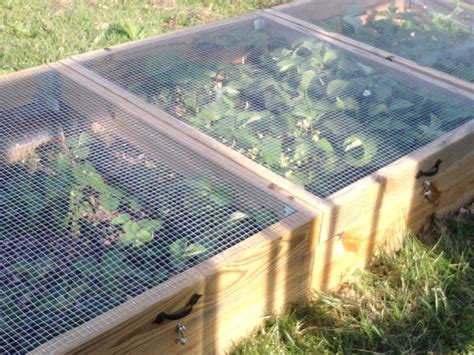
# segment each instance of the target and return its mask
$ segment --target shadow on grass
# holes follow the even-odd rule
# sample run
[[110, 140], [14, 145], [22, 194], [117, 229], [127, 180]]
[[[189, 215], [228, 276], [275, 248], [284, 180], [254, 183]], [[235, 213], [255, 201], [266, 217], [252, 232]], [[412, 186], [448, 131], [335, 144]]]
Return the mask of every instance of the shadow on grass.
[[417, 239], [409, 235], [399, 253], [379, 256], [367, 271], [360, 272], [351, 282], [344, 285], [337, 294], [319, 294], [318, 300], [295, 307], [289, 314], [277, 318], [257, 335], [247, 340], [234, 349], [234, 353], [334, 353], [355, 353], [378, 352], [398, 353], [405, 352], [469, 352], [474, 350], [474, 214], [467, 213], [436, 220], [431, 231]]

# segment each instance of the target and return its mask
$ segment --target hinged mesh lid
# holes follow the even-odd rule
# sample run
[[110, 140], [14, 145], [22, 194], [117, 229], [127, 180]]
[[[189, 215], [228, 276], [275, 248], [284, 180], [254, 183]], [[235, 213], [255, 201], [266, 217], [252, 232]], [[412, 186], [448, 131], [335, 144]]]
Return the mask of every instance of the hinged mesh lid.
[[182, 35], [111, 50], [103, 54], [78, 60], [87, 68], [179, 119], [197, 128], [245, 155], [320, 196], [326, 196], [342, 188], [399, 158], [473, 118], [473, 105], [452, 94], [410, 77], [382, 64], [353, 54], [298, 30], [291, 29], [269, 18], [257, 17], [230, 25]]
[[421, 65], [431, 67], [464, 80], [474, 83], [474, 6], [469, 1], [447, 0], [391, 0], [387, 1], [375, 0], [354, 1], [342, 0], [325, 1], [321, 0], [297, 2], [293, 5], [285, 5], [276, 9], [282, 12], [321, 27], [327, 31], [339, 33], [351, 38], [411, 60]]
[[145, 125], [140, 118], [52, 70], [44, 69], [0, 82], [0, 251], [0, 301], [0, 353], [22, 353], [119, 305], [150, 288], [257, 233], [296, 211], [176, 142], [172, 138]]

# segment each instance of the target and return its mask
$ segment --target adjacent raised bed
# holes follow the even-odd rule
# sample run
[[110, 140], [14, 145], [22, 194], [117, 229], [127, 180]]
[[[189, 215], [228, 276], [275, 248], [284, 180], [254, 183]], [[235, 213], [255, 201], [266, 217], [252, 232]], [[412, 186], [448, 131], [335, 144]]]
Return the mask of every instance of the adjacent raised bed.
[[[134, 351], [139, 353], [176, 351], [175, 334], [176, 321], [152, 323], [160, 312], [174, 312], [187, 303], [193, 293], [199, 294], [194, 310], [185, 320], [188, 347], [197, 351], [222, 348], [257, 325], [259, 317], [307, 294], [312, 261], [311, 248], [315, 231], [311, 223], [313, 216], [302, 207], [269, 191], [263, 191], [261, 179], [223, 160], [212, 151], [186, 139], [171, 127], [149, 122], [150, 116], [88, 82], [60, 65], [7, 76], [0, 81], [0, 182], [0, 247], [1, 293], [0, 297], [1, 331], [0, 348], [2, 353], [24, 353], [28, 351], [47, 354], [75, 351]], [[247, 319], [234, 328], [234, 312]]]
[[[160, 120], [167, 122], [271, 181], [271, 187], [283, 190], [313, 206], [319, 206], [324, 198], [330, 206], [325, 215], [321, 242], [342, 243], [342, 247], [355, 253], [357, 258], [364, 262], [371, 254], [378, 238], [383, 236], [388, 228], [408, 226], [418, 227], [434, 211], [472, 197], [472, 155], [474, 150], [472, 137], [473, 101], [469, 93], [324, 36], [307, 30], [267, 14], [257, 14], [75, 57], [63, 63], [153, 114]], [[415, 179], [419, 170], [430, 170], [438, 159], [442, 160], [437, 176]], [[321, 281], [317, 271], [314, 282], [322, 287], [337, 283], [339, 274], [326, 275]], [[326, 251], [317, 260], [325, 265], [332, 264], [331, 251]], [[431, 188], [435, 197], [430, 199]], [[330, 246], [326, 243], [320, 250]]]
[[474, 7], [470, 1], [434, 0], [364, 0], [360, 1], [346, 0], [325, 1], [319, 0], [302, 0], [273, 8], [271, 12], [297, 23], [388, 59], [414, 68], [443, 80], [447, 80], [474, 92]]

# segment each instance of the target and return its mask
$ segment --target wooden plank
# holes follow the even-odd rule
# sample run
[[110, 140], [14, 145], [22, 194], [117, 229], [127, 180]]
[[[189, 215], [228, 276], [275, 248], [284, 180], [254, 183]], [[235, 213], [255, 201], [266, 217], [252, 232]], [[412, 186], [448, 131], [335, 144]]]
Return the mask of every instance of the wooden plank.
[[[456, 210], [464, 204], [474, 199], [474, 121], [472, 121], [417, 151], [378, 171], [372, 175], [373, 184], [367, 178], [327, 198], [334, 207], [329, 216], [331, 229], [325, 242], [317, 246], [312, 282], [312, 288], [320, 290], [328, 290], [336, 288], [345, 278], [357, 269], [367, 266], [373, 255], [381, 250], [389, 251], [396, 250], [401, 244], [408, 228], [416, 231], [429, 223], [433, 213], [445, 213]], [[420, 169], [429, 170], [437, 159], [443, 159], [439, 173], [430, 179], [438, 191], [439, 197], [435, 203], [431, 203], [424, 198], [422, 185], [424, 179], [418, 180], [414, 177]]]
[[[408, 59], [399, 56], [385, 50], [374, 47], [362, 42], [353, 39], [335, 32], [327, 31], [321, 27], [312, 23], [300, 19], [282, 12], [278, 11], [278, 7], [265, 10], [267, 14], [274, 16], [307, 29], [324, 36], [351, 47], [379, 57], [388, 63], [394, 63], [406, 68], [408, 70], [413, 74], [424, 75], [454, 86], [471, 94], [474, 94], [474, 84], [451, 75], [429, 67], [420, 65]], [[386, 60], [390, 57], [390, 61]]]
[[[474, 120], [466, 124], [392, 164], [377, 171], [372, 177], [379, 182], [372, 185], [365, 180], [365, 185], [357, 183], [332, 195], [327, 200], [334, 206], [330, 216], [330, 235], [323, 239], [328, 240], [317, 253], [314, 275], [326, 275], [319, 278], [313, 276], [313, 287], [319, 289], [333, 288], [342, 274], [367, 264], [373, 255], [381, 248], [392, 250], [398, 248], [407, 228], [416, 231], [428, 223], [433, 213], [444, 213], [455, 210], [474, 198]], [[429, 179], [435, 187], [439, 196], [433, 204], [423, 197], [423, 179], [415, 179], [419, 170], [429, 170], [437, 159], [443, 160], [438, 174]]]
[[[146, 354], [167, 353], [220, 353], [225, 351], [231, 343], [245, 336], [263, 321], [263, 317], [271, 313], [282, 311], [289, 302], [299, 301], [308, 294], [308, 282], [312, 261], [310, 254], [308, 258], [307, 242], [313, 229], [307, 218], [296, 214], [260, 233], [210, 259], [103, 315], [56, 338], [37, 349], [35, 353], [47, 354], [68, 352], [77, 354], [128, 353]], [[182, 347], [175, 343], [175, 327], [177, 322], [168, 321], [160, 325], [151, 324], [157, 314], [163, 311], [172, 312], [182, 307], [194, 292], [202, 295], [191, 314], [181, 321], [188, 329], [186, 333], [188, 340], [187, 346]]]

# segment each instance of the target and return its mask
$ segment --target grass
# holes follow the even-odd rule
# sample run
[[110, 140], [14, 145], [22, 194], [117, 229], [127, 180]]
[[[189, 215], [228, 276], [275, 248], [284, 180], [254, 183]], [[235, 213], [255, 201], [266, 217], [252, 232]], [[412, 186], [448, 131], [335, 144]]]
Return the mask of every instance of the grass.
[[[360, 272], [353, 283], [343, 285], [337, 294], [319, 294], [317, 300], [296, 306], [287, 314], [276, 317], [264, 328], [234, 348], [233, 353], [304, 353], [429, 352], [474, 352], [474, 215], [464, 214], [436, 221], [434, 230], [421, 241], [409, 235], [404, 246], [397, 254], [379, 256], [369, 271]], [[229, 17], [287, 1], [281, 0], [254, 0], [246, 1], [216, 0], [18, 0], [0, 0], [0, 74], [6, 73], [58, 60], [79, 53], [223, 18]]]
[[402, 249], [397, 254], [381, 255], [368, 270], [360, 272], [352, 282], [344, 285], [336, 294], [319, 294], [315, 301], [296, 306], [288, 314], [276, 317], [253, 336], [241, 343], [232, 352], [236, 354], [325, 353], [400, 353], [453, 352], [474, 353], [474, 214], [467, 213], [436, 220], [432, 231], [423, 237], [423, 242], [412, 235], [408, 236]]
[[218, 0], [214, 1], [208, 0], [0, 0], [0, 75], [11, 72], [59, 60], [72, 55], [116, 44], [223, 18], [230, 17], [286, 1], [280, 0]]

